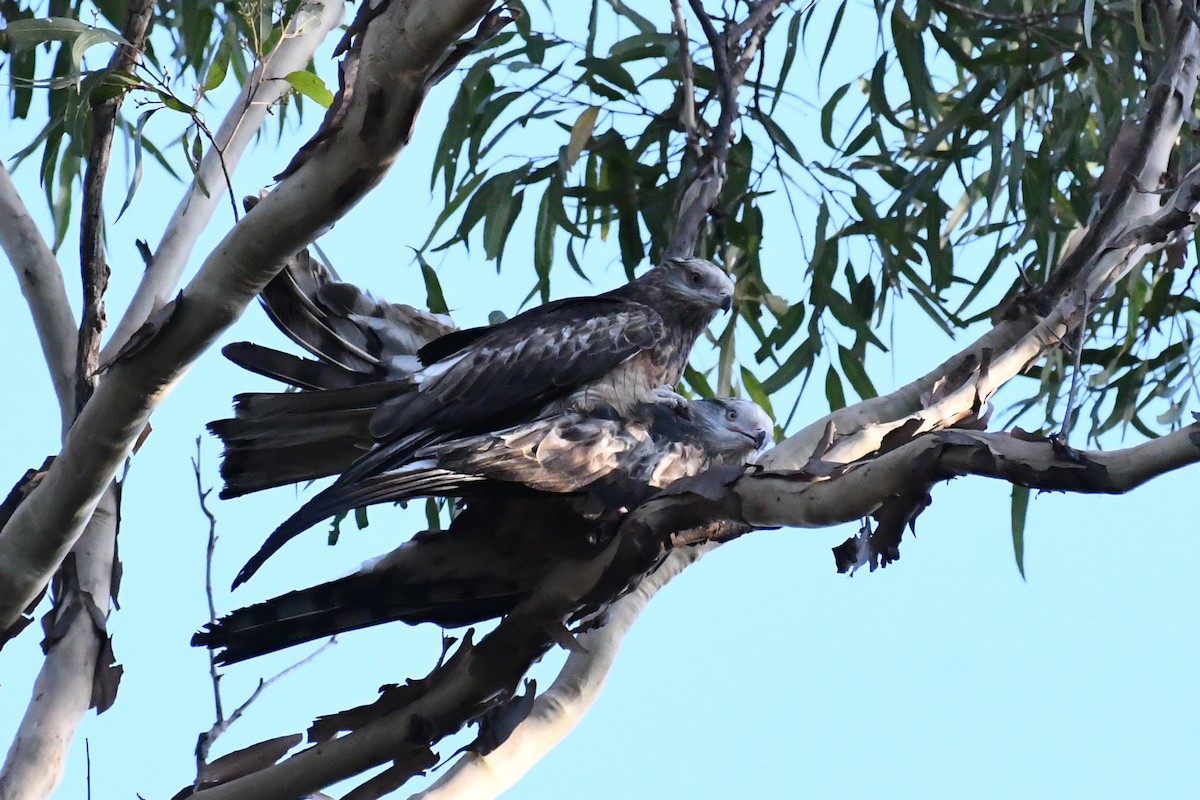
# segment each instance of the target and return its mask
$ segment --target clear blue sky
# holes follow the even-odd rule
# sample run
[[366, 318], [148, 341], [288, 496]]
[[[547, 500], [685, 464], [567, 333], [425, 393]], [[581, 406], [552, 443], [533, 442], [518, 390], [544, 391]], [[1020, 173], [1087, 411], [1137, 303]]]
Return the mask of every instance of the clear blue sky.
[[[1193, 470], [1166, 477], [1126, 498], [1037, 497], [1030, 507], [1025, 583], [1014, 566], [1009, 537], [1008, 486], [975, 478], [940, 486], [895, 566], [873, 574], [837, 576], [829, 550], [853, 529], [764, 532], [743, 538], [702, 561], [660, 594], [631, 633], [601, 700], [571, 737], [508, 795], [515, 798], [609, 798], [615, 796], [913, 798], [1195, 797], [1200, 707], [1194, 580], [1189, 562], [1196, 532]], [[111, 627], [125, 676], [115, 708], [85, 721], [58, 798], [85, 796], [84, 736], [90, 741], [93, 796], [167, 798], [192, 777], [195, 737], [213, 721], [206, 658], [187, 641], [204, 619], [203, 565], [206, 525], [197, 509], [189, 459], [205, 422], [227, 414], [232, 393], [270, 385], [226, 363], [215, 350], [201, 360], [153, 418], [154, 432], [133, 464], [126, 492], [121, 544], [126, 577]], [[383, 185], [320, 242], [343, 275], [395, 300], [420, 303], [425, 293], [404, 245], [420, 243], [437, 208], [425, 194], [431, 155], [455, 85], [452, 77], [430, 97], [411, 146]], [[344, 636], [337, 647], [270, 689], [221, 742], [221, 751], [305, 728], [314, 715], [371, 701], [379, 684], [425, 674], [441, 651], [437, 629], [393, 626]], [[19, 382], [0, 398], [7, 425], [0, 474], [5, 486], [57, 448], [58, 415], [30, 322], [10, 269], [0, 270], [6, 372]], [[296, 542], [249, 586], [217, 599], [221, 611], [344, 573], [419, 528], [419, 520], [373, 513], [371, 527], [328, 549], [319, 534]], [[502, 277], [477, 254], [455, 251], [437, 266], [458, 322], [479, 324], [494, 307], [511, 313], [534, 279], [513, 241]], [[109, 308], [121, 310], [141, 270], [134, 239], [156, 240], [181, 188], [149, 171], [131, 210], [108, 230], [114, 275]], [[220, 519], [219, 591], [269, 530], [298, 504], [296, 492], [284, 489], [213, 506]], [[881, 392], [914, 376], [960, 346], [912, 316], [895, 326], [894, 361], [869, 361]], [[0, 740], [7, 744], [24, 708], [40, 659], [36, 632], [30, 631], [0, 653]], [[804, 268], [789, 213], [771, 209], [763, 257], [794, 299], [804, 291]], [[235, 176], [239, 196], [267, 185], [317, 120], [313, 113], [277, 147], [269, 133]], [[223, 684], [228, 708], [297, 655], [289, 653], [228, 669]], [[613, 247], [596, 242], [587, 251], [597, 290], [621, 282]], [[253, 307], [224, 340], [283, 341]], [[31, 164], [15, 173], [34, 211], [45, 217]], [[232, 221], [226, 207], [198, 249], [193, 269]], [[27, 141], [31, 128], [2, 123], [3, 155]], [[216, 444], [204, 434], [205, 482], [215, 484]], [[796, 419], [805, 422], [824, 412], [824, 399], [814, 390]], [[813, 95], [813, 72], [799, 63], [793, 75], [797, 92]], [[77, 260], [70, 238], [60, 254], [73, 286]], [[538, 667], [539, 682], [548, 685], [561, 654]], [[555, 296], [585, 291], [576, 281], [555, 281]], [[848, 60], [835, 68], [852, 74], [870, 65]], [[815, 128], [816, 119], [791, 115], [792, 125]]]

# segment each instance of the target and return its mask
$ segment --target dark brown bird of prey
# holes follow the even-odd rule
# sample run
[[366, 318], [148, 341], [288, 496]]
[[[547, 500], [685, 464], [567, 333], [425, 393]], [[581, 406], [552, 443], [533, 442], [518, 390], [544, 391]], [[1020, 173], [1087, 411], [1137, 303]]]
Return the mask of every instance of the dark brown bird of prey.
[[[352, 507], [416, 496], [465, 495], [468, 500], [447, 531], [423, 533], [356, 574], [239, 610], [194, 636], [193, 644], [225, 648], [219, 660], [231, 663], [331, 634], [396, 620], [414, 623], [430, 621], [450, 628], [504, 615], [530, 593], [553, 567], [566, 559], [586, 558], [603, 548], [624, 513], [673, 481], [722, 464], [742, 465], [754, 459], [774, 430], [767, 414], [750, 400], [694, 400], [678, 409], [664, 404], [638, 404], [624, 418], [598, 409], [589, 413], [570, 411], [492, 433], [451, 440], [417, 450], [411, 462], [356, 485], [354, 495], [320, 493], [296, 515], [292, 528], [327, 516], [331, 507]], [[273, 552], [282, 541], [269, 540], [260, 554]]]
[[[703, 259], [670, 259], [622, 287], [597, 296], [561, 299], [530, 310], [494, 326], [454, 331], [419, 348], [415, 371], [395, 369], [383, 380], [296, 394], [243, 396], [238, 399], [235, 420], [216, 422], [211, 428], [227, 442], [226, 496], [341, 471], [339, 491], [408, 463], [419, 448], [451, 439], [487, 433], [567, 410], [584, 411], [603, 407], [620, 417], [640, 404], [667, 401], [677, 406], [682, 400], [674, 392], [695, 341], [717, 310], [731, 307], [734, 285], [719, 268]], [[237, 449], [257, 439], [281, 445], [268, 457], [289, 460], [290, 468], [238, 476]], [[326, 386], [331, 382], [296, 378], [298, 362], [265, 368], [254, 362], [262, 353], [241, 353], [239, 364], [302, 386]], [[255, 573], [263, 559], [255, 557], [237, 576], [235, 588]], [[347, 465], [347, 459], [369, 436], [374, 446]]]

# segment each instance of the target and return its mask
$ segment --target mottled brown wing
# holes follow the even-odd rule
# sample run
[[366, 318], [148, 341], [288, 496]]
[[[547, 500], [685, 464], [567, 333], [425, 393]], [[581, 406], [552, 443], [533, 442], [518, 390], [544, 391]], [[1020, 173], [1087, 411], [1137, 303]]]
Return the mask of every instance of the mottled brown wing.
[[597, 380], [663, 338], [665, 326], [662, 317], [650, 307], [631, 301], [601, 296], [590, 298], [573, 298], [541, 306], [483, 332], [467, 331], [449, 335], [470, 342], [455, 352], [443, 353], [436, 342], [421, 353], [423, 359], [433, 354], [440, 357], [421, 372], [419, 390], [383, 405], [372, 421], [372, 434], [383, 440], [398, 438], [420, 429], [463, 435], [498, 429], [518, 423], [541, 411], [547, 404]]

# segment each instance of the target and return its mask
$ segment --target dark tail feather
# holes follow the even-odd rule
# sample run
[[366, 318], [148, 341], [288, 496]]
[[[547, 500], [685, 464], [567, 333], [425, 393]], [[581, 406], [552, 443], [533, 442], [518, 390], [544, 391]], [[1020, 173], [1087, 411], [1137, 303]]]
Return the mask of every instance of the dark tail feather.
[[307, 414], [261, 419], [225, 419], [209, 423], [208, 429], [222, 440], [224, 447], [220, 473], [225, 485], [219, 496], [226, 499], [269, 488], [309, 481], [339, 473], [365, 452], [371, 442], [366, 430], [370, 412], [351, 411], [340, 414], [331, 413]]
[[247, 561], [234, 580], [231, 588], [235, 589], [253, 576], [265, 562], [291, 540], [324, 519], [358, 508], [386, 502], [396, 502], [420, 496], [442, 496], [452, 494], [470, 478], [440, 471], [419, 470], [412, 473], [375, 476], [350, 483], [340, 481], [318, 493], [273, 531], [254, 555]]
[[260, 296], [264, 310], [279, 329], [295, 342], [325, 362], [343, 367], [347, 371], [367, 373], [378, 371], [380, 361], [362, 347], [364, 332], [346, 319], [335, 319], [318, 303], [318, 294], [322, 286], [331, 280], [328, 270], [303, 251], [264, 288]]
[[377, 381], [378, 375], [349, 370], [337, 365], [303, 358], [249, 342], [236, 342], [225, 346], [221, 351], [228, 359], [244, 369], [299, 388], [311, 390], [341, 388]]
[[338, 281], [331, 271], [305, 251], [300, 251], [263, 290], [260, 296], [265, 311], [280, 330], [323, 362], [340, 367], [347, 371], [379, 378], [410, 374], [416, 363], [415, 355], [422, 346], [455, 329], [448, 319], [402, 304], [387, 303], [352, 285]]
[[401, 381], [307, 392], [242, 394], [235, 399], [235, 418], [215, 421], [207, 426], [224, 444], [221, 474], [226, 484], [220, 496], [228, 498], [267, 488], [338, 474], [369, 450], [372, 444], [368, 423], [380, 401], [407, 390]]
[[334, 634], [394, 621], [414, 624], [430, 621], [443, 627], [457, 627], [505, 615], [530, 591], [548, 567], [534, 553], [531, 557], [498, 551], [493, 543], [474, 535], [457, 536], [452, 532], [422, 534], [385, 558], [374, 568], [311, 588], [300, 590], [236, 611], [194, 635], [192, 645], [224, 649], [218, 656], [219, 663], [229, 664]]

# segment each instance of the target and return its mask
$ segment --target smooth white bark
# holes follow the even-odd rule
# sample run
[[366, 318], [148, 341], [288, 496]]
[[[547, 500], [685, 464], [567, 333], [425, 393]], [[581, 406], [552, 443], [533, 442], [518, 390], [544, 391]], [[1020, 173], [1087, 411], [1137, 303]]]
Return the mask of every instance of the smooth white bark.
[[343, 0], [309, 0], [294, 16], [285, 38], [248, 77], [237, 98], [214, 135], [215, 145], [207, 148], [197, 173], [167, 225], [153, 258], [120, 321], [113, 331], [103, 353], [104, 363], [112, 358], [154, 311], [166, 304], [175, 291], [200, 235], [206, 229], [219, 205], [228, 201], [226, 185], [247, 148], [257, 134], [270, 109], [292, 87], [282, 77], [305, 68], [319, 46], [342, 21], [345, 7]]
[[[78, 608], [65, 634], [51, 645], [33, 687], [31, 700], [13, 741], [0, 774], [0, 800], [42, 800], [50, 795], [61, 779], [68, 751], [79, 722], [91, 705], [94, 675], [104, 633], [85, 609]], [[74, 548], [80, 586], [104, 616], [108, 613], [116, 543], [116, 517], [118, 512], [115, 489], [109, 489]]]
[[62, 414], [62, 428], [64, 432], [73, 418], [74, 400], [74, 368], [78, 326], [68, 301], [61, 267], [23, 202], [6, 168], [0, 162], [0, 244], [9, 259], [30, 309], [43, 353]]

